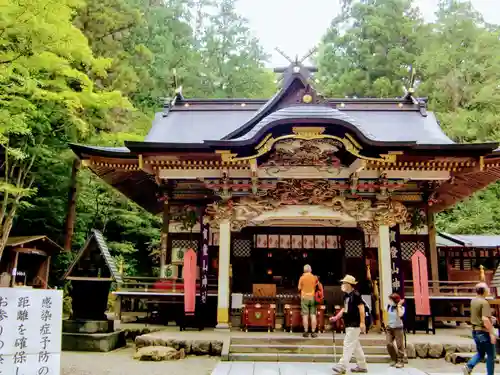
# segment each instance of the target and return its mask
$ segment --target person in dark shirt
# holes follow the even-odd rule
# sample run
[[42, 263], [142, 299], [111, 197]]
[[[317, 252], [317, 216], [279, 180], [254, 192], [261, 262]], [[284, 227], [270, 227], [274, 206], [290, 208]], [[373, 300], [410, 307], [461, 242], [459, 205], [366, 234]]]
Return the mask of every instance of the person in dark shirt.
[[357, 364], [355, 368], [351, 369], [351, 373], [367, 373], [366, 359], [359, 339], [361, 334], [366, 332], [365, 319], [365, 305], [359, 293], [353, 288], [357, 283], [354, 277], [350, 275], [346, 275], [341, 281], [341, 288], [344, 293], [344, 308], [335, 316], [330, 319], [334, 322], [343, 317], [346, 330], [346, 334], [344, 340], [342, 357], [337, 365], [332, 368], [334, 374], [345, 374], [349, 363], [354, 354]]

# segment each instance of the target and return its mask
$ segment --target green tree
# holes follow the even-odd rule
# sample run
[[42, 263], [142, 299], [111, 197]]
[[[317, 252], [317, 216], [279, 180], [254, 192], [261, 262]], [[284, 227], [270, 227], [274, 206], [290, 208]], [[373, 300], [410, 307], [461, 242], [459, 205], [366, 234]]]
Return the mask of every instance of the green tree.
[[131, 110], [129, 102], [117, 91], [100, 91], [88, 75], [105, 78], [109, 61], [105, 59], [96, 59], [92, 54], [85, 37], [71, 22], [77, 2], [69, 0], [64, 1], [24, 0], [0, 0], [0, 105], [0, 144], [4, 151], [0, 189], [1, 208], [0, 215], [0, 258], [11, 229], [16, 212], [26, 198], [35, 194], [34, 183], [38, 166], [37, 161], [43, 158], [51, 158], [64, 148], [68, 141], [80, 139], [97, 129], [112, 129], [117, 123], [109, 113]]
[[443, 128], [454, 140], [461, 142], [471, 142], [500, 140], [500, 93], [498, 89], [498, 82], [500, 75], [500, 34], [498, 28], [486, 24], [479, 13], [474, 10], [470, 2], [447, 0], [441, 2], [435, 23], [430, 31], [422, 40], [424, 48], [418, 60], [418, 65], [424, 81], [418, 91], [423, 95], [429, 95], [431, 108], [437, 112]]
[[[450, 137], [459, 142], [473, 142], [500, 141], [500, 94], [498, 88], [500, 73], [500, 36], [498, 26], [488, 25], [468, 1], [445, 0], [440, 2], [436, 21], [422, 40], [424, 48], [418, 62], [423, 80], [418, 92], [424, 95], [428, 95], [430, 99], [430, 108], [436, 112], [443, 128]], [[440, 229], [453, 233], [500, 233], [500, 213], [498, 207], [500, 184], [496, 183], [486, 189], [475, 194], [469, 199], [438, 215], [437, 224]]]
[[393, 97], [403, 95], [403, 86], [408, 84], [410, 66], [414, 64], [419, 53], [418, 35], [424, 24], [417, 9], [413, 8], [411, 0], [352, 0], [342, 2], [342, 13], [333, 20], [319, 47], [319, 53], [317, 59], [319, 85], [325, 95], [341, 97]]
[[272, 73], [264, 68], [264, 63], [268, 58], [256, 38], [252, 36], [248, 26], [248, 21], [237, 13], [235, 7], [236, 0], [223, 0], [216, 2], [214, 10], [208, 20], [206, 29], [198, 34], [201, 53], [201, 86], [204, 90], [204, 96], [211, 97], [243, 98], [270, 97], [276, 91]]

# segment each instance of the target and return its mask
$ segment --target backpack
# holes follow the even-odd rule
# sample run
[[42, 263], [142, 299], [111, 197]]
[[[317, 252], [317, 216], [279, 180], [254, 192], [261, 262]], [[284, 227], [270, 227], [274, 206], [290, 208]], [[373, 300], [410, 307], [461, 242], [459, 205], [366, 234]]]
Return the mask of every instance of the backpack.
[[[387, 306], [387, 311], [390, 312], [394, 309], [396, 309], [396, 306], [388, 305]], [[404, 322], [404, 318], [402, 317], [398, 317], [403, 325], [403, 327], [405, 326]]]
[[365, 315], [365, 321], [366, 333], [370, 329], [373, 323], [373, 320], [370, 309], [364, 300], [363, 300]]
[[324, 300], [324, 294], [322, 285], [319, 281], [318, 278], [315, 287], [315, 296], [314, 294], [315, 302], [318, 304], [323, 304]]

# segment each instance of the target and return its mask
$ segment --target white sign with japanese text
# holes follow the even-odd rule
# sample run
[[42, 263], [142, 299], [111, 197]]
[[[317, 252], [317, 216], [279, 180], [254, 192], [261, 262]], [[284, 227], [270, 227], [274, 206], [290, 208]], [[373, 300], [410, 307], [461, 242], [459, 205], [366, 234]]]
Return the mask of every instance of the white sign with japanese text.
[[62, 291], [56, 290], [45, 290], [25, 288], [0, 288], [0, 375], [60, 375], [61, 338], [62, 334]]

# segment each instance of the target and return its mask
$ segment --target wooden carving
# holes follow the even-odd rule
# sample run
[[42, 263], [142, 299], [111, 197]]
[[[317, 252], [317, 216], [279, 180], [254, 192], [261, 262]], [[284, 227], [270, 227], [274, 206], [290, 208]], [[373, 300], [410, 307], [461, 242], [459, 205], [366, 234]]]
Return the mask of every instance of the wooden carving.
[[262, 164], [263, 167], [276, 166], [313, 166], [320, 167], [341, 168], [341, 161], [334, 155], [339, 150], [339, 146], [343, 146], [340, 142], [329, 139], [310, 140], [296, 139], [289, 139], [278, 142], [268, 161]]
[[338, 195], [334, 183], [326, 180], [290, 180], [278, 182], [275, 189], [268, 191], [267, 197], [276, 201], [281, 205], [297, 205], [304, 204], [319, 205], [331, 200]]

